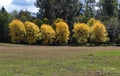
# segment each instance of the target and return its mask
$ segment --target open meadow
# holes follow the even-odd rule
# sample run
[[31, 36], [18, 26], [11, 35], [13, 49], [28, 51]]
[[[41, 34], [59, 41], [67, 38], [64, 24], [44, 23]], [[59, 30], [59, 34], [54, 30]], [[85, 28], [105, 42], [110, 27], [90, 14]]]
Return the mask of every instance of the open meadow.
[[10, 44], [0, 43], [0, 76], [120, 76], [120, 47], [111, 46], [103, 47], [99, 46], [95, 47], [71, 46], [40, 46], [28, 45]]

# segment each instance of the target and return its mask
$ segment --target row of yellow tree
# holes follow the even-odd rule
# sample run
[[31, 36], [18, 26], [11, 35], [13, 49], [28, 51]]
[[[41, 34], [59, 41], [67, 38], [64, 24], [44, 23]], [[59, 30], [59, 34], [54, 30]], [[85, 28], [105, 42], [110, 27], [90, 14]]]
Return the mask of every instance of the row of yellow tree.
[[[47, 24], [43, 24], [39, 27], [35, 24], [31, 22], [27, 21], [24, 23], [19, 20], [13, 20], [9, 25], [9, 33], [11, 40], [12, 43], [26, 43], [33, 44], [37, 42], [35, 41], [39, 41], [43, 43], [41, 44], [47, 44], [45, 45], [52, 44], [67, 44], [69, 40], [70, 36], [70, 33], [68, 25], [65, 21], [61, 19], [56, 19], [58, 20], [55, 20], [52, 26]], [[108, 36], [106, 29], [106, 28], [100, 21], [96, 20], [93, 18], [91, 18], [88, 22], [87, 24], [78, 22], [79, 23], [74, 23], [74, 27], [72, 31], [73, 35], [72, 34], [73, 39], [75, 39], [76, 40], [78, 44], [83, 44], [89, 42], [89, 41], [98, 43], [101, 42], [106, 42], [110, 39], [106, 36]]]

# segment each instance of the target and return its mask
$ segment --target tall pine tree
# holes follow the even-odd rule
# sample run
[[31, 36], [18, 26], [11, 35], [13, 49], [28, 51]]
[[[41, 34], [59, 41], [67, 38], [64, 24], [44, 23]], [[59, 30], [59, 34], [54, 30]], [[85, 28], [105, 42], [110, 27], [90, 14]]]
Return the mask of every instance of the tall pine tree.
[[0, 42], [7, 42], [8, 40], [8, 27], [9, 15], [3, 6], [2, 9], [0, 11]]

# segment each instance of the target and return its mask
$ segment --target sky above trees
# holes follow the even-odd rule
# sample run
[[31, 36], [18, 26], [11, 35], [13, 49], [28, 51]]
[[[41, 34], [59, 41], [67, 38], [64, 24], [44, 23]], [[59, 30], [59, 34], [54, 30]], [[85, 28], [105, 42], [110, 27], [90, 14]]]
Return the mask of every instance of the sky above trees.
[[0, 0], [0, 7], [4, 6], [5, 8], [8, 12], [12, 12], [13, 10], [17, 10], [18, 11], [24, 9], [22, 10], [27, 10], [31, 12], [37, 12], [39, 10], [34, 6], [35, 0]]
[[[8, 12], [12, 12], [13, 10], [17, 10], [18, 11], [24, 9], [22, 10], [27, 10], [34, 13], [38, 11], [38, 10], [34, 5], [34, 4], [36, 0], [0, 0], [0, 7], [4, 6], [5, 8]], [[99, 0], [96, 0], [97, 3]], [[82, 0], [80, 1], [85, 1], [83, 0]]]

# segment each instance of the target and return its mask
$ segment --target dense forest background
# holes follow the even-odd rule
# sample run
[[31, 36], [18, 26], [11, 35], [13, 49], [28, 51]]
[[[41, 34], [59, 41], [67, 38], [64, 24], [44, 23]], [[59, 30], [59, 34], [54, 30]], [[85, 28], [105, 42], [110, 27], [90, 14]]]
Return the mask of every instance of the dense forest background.
[[[105, 42], [103, 40], [102, 44], [114, 45], [115, 44], [120, 44], [120, 2], [119, 4], [118, 0], [100, 0], [100, 1], [96, 3], [95, 0], [84, 0], [84, 2], [77, 0], [36, 0], [35, 5], [38, 9], [39, 7], [39, 12], [36, 13], [32, 13], [26, 10], [26, 11], [21, 10], [19, 12], [15, 10], [14, 11], [10, 13], [6, 11], [6, 10], [3, 5], [0, 11], [0, 42], [11, 42], [11, 37], [9, 34], [9, 30], [10, 32], [9, 26], [12, 21], [16, 19], [21, 21], [21, 22], [25, 23], [25, 25], [29, 24], [29, 22], [27, 24], [26, 21], [30, 21], [31, 22], [38, 26], [40, 28], [44, 24], [51, 25], [50, 29], [52, 32], [51, 28], [51, 26], [54, 30], [55, 26], [54, 25], [55, 21], [63, 20], [63, 21], [67, 23], [69, 32], [70, 32], [68, 43], [66, 40], [65, 42], [69, 44], [74, 44], [76, 45], [77, 41], [76, 43], [77, 37], [76, 40], [73, 36], [74, 33], [72, 29], [74, 29], [74, 26], [72, 26], [76, 24], [73, 24], [78, 22], [88, 24], [92, 17], [93, 18], [96, 20], [98, 20], [102, 23], [103, 23], [106, 28], [106, 32], [108, 33], [109, 40]], [[92, 41], [92, 43], [88, 37], [88, 41], [86, 41], [86, 43], [101, 44], [101, 42], [98, 42]], [[41, 44], [41, 40], [37, 40], [36, 42], [37, 44]], [[56, 43], [62, 44], [61, 42], [57, 42], [57, 38], [56, 37], [56, 42], [54, 43], [58, 44]], [[52, 41], [50, 39], [49, 41], [50, 45]], [[66, 24], [62, 24], [66, 26], [66, 28], [67, 28]], [[23, 41], [20, 43], [24, 43]], [[51, 33], [54, 34], [54, 33], [55, 32]], [[63, 42], [65, 45], [64, 41]], [[60, 25], [59, 23], [58, 25]], [[41, 39], [40, 37], [39, 39]], [[62, 40], [64, 40], [63, 38]], [[81, 44], [83, 44], [82, 42]]]

